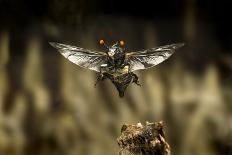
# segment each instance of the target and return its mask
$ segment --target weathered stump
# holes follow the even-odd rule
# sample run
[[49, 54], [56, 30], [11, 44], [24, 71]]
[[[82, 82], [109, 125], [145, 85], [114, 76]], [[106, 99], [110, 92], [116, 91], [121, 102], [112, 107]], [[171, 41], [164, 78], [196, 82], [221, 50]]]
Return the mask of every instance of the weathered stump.
[[121, 150], [120, 149], [119, 155], [133, 154], [154, 155], [170, 155], [170, 149], [169, 145], [165, 140], [165, 138], [163, 128], [163, 122], [158, 122], [152, 123], [146, 122], [146, 125], [141, 125], [143, 124], [139, 123], [136, 125], [123, 125], [121, 129], [121, 135], [117, 139], [118, 144]]

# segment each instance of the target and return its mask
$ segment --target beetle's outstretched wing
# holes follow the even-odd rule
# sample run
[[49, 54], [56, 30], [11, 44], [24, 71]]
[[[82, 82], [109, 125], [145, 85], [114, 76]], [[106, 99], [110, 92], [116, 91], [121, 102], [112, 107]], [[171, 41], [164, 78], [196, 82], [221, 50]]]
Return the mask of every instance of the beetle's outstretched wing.
[[130, 65], [130, 71], [134, 71], [142, 69], [146, 69], [154, 66], [162, 62], [171, 56], [176, 50], [185, 45], [182, 43], [178, 43], [180, 44], [174, 44], [163, 46], [158, 47], [140, 51], [134, 52], [126, 53], [126, 58]]
[[91, 50], [78, 47], [58, 43], [50, 42], [51, 45], [55, 48], [66, 58], [70, 61], [82, 67], [99, 72], [100, 72], [100, 66], [105, 63], [106, 63], [107, 56], [105, 53], [101, 52], [91, 51]]

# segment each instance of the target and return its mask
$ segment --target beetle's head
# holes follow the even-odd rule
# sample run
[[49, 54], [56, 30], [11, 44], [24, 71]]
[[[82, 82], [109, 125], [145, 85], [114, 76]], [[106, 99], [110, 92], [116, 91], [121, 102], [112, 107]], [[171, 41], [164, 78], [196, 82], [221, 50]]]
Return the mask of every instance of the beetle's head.
[[102, 45], [103, 45], [108, 49], [107, 54], [111, 57], [113, 57], [115, 54], [116, 53], [119, 51], [123, 51], [124, 49], [124, 41], [121, 41], [117, 42], [111, 46], [106, 45], [104, 41], [105, 40], [100, 40], [99, 44], [100, 43]]

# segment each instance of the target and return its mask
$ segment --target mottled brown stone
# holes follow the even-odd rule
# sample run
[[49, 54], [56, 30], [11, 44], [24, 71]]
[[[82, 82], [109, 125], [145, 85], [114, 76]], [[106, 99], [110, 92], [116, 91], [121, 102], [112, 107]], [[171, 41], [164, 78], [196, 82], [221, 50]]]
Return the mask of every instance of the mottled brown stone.
[[144, 125], [140, 123], [139, 123], [135, 125], [130, 125], [126, 124], [122, 126], [121, 131], [121, 135], [117, 139], [118, 144], [120, 148], [121, 149], [119, 153], [120, 155], [131, 154], [155, 155], [170, 155], [170, 148], [168, 143], [166, 142], [163, 129], [163, 123], [162, 121], [160, 122], [150, 123], [148, 122]]

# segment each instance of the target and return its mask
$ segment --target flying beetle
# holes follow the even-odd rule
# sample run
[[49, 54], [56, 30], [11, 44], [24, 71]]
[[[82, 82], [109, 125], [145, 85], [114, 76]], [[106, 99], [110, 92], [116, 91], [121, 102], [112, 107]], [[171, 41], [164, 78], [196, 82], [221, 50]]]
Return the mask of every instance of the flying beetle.
[[55, 48], [66, 58], [70, 61], [81, 67], [83, 67], [95, 71], [99, 73], [95, 86], [96, 86], [98, 82], [106, 79], [110, 79], [117, 89], [120, 97], [123, 97], [125, 91], [129, 84], [134, 83], [140, 86], [139, 79], [137, 75], [132, 72], [143, 69], [147, 69], [156, 65], [162, 62], [171, 56], [176, 50], [184, 45], [183, 43], [172, 44], [153, 48], [132, 52], [127, 52], [125, 49], [125, 45], [124, 41], [117, 42], [111, 46], [107, 45], [104, 40], [100, 40], [99, 43], [104, 46], [107, 50], [104, 52], [100, 52], [92, 50], [60, 43], [50, 42], [51, 45]]

